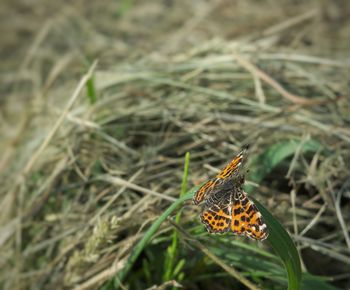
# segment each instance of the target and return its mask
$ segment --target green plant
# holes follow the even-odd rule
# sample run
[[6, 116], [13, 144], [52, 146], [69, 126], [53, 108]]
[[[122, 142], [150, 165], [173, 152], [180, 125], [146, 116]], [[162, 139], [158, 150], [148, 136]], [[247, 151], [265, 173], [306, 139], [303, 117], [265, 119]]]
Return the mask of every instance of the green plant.
[[[172, 244], [167, 248], [164, 266], [165, 271], [163, 275], [163, 281], [165, 282], [169, 280], [178, 278], [180, 282], [183, 278], [183, 273], [180, 272], [185, 262], [184, 258], [177, 261], [178, 254], [178, 234], [175, 229], [172, 236]], [[190, 155], [188, 151], [185, 156], [185, 162], [181, 189], [180, 198], [183, 197], [187, 190], [188, 173], [189, 169]], [[179, 223], [181, 215], [181, 210], [176, 214], [175, 221], [177, 223]]]

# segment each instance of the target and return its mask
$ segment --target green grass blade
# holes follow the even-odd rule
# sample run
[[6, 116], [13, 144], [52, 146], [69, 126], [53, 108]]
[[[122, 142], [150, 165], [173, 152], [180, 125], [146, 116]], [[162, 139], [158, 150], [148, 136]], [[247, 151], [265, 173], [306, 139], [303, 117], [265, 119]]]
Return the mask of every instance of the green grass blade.
[[121, 17], [125, 15], [128, 11], [129, 12], [133, 5], [133, 0], [121, 0], [123, 1], [119, 1], [119, 5], [117, 9], [117, 17]]
[[283, 262], [287, 273], [288, 279], [288, 290], [299, 290], [301, 283], [301, 265], [299, 255], [296, 247], [294, 243], [289, 235], [280, 223], [274, 218], [270, 212], [257, 201], [254, 198], [253, 200], [263, 216], [267, 225], [269, 232], [269, 236], [267, 240], [271, 246]]
[[338, 290], [340, 289], [336, 287], [327, 283], [323, 277], [320, 277], [309, 274], [307, 274], [307, 273], [303, 275], [302, 287], [300, 288], [303, 290]]
[[185, 194], [187, 190], [188, 178], [189, 167], [190, 157], [190, 153], [188, 152], [186, 152], [185, 158], [184, 171], [182, 181], [180, 197], [181, 197]]
[[92, 76], [86, 83], [87, 96], [89, 100], [90, 104], [95, 104], [97, 100], [97, 96], [94, 81], [94, 76]]
[[[171, 245], [167, 248], [164, 266], [165, 264], [164, 270], [163, 281], [165, 282], [170, 280], [171, 279], [175, 279], [174, 274], [175, 276], [175, 271], [174, 269], [177, 256], [178, 238], [178, 234], [176, 230], [174, 230], [172, 237], [172, 241]], [[190, 153], [188, 151], [185, 156], [185, 160], [184, 169], [181, 188], [180, 197], [180, 198], [186, 193], [187, 189], [188, 177], [190, 157]], [[180, 211], [176, 214], [175, 221], [177, 223], [179, 223], [181, 215], [181, 211]]]

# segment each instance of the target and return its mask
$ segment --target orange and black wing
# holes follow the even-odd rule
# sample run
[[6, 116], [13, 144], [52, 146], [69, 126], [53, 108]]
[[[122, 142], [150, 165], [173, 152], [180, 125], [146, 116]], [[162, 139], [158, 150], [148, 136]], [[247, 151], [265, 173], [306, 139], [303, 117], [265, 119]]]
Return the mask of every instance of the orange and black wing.
[[215, 187], [223, 183], [224, 183], [225, 179], [230, 178], [233, 174], [237, 173], [239, 168], [243, 161], [244, 154], [247, 148], [246, 146], [239, 154], [235, 156], [231, 162], [221, 171], [219, 172], [215, 178], [211, 179], [198, 189], [198, 190], [194, 195], [193, 199], [193, 203], [197, 205], [207, 198], [212, 192]]
[[215, 188], [216, 184], [220, 181], [217, 179], [212, 179], [208, 181], [203, 185], [202, 185], [194, 195], [192, 200], [194, 205], [196, 205], [202, 202], [212, 191]]
[[244, 155], [247, 148], [244, 148], [240, 153], [236, 155], [230, 163], [222, 170], [217, 174], [216, 178], [223, 179], [225, 179], [231, 176], [235, 173], [237, 173], [239, 168], [243, 162]]
[[204, 209], [200, 216], [202, 222], [206, 228], [209, 233], [224, 233], [230, 230], [232, 214], [231, 215], [232, 205], [230, 200], [230, 196], [225, 196], [227, 197], [217, 204], [212, 204]]
[[239, 235], [243, 235], [253, 239], [262, 241], [268, 237], [267, 227], [265, 223], [261, 214], [253, 202], [248, 198], [246, 193], [242, 191], [234, 197], [231, 212], [232, 216], [231, 221], [231, 229], [234, 234]]

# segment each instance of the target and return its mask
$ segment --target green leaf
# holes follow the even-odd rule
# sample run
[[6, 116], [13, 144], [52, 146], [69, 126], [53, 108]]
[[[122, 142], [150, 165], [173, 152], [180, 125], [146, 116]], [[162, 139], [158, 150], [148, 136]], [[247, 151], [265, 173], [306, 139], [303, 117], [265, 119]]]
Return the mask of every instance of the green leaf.
[[327, 283], [324, 278], [305, 273], [303, 276], [302, 286], [301, 289], [304, 290], [339, 290], [339, 288]]
[[301, 283], [301, 265], [299, 255], [296, 247], [294, 243], [289, 235], [280, 223], [272, 215], [266, 208], [262, 206], [259, 202], [252, 198], [252, 199], [260, 211], [264, 218], [268, 228], [269, 233], [269, 237], [267, 239], [271, 246], [283, 262], [288, 276], [288, 290], [299, 290]]

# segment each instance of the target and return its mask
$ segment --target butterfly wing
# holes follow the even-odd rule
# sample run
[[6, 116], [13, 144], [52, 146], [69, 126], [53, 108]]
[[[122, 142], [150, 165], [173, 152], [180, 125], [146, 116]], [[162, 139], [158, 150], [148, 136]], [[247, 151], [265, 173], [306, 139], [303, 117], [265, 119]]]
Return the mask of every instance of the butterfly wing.
[[234, 198], [231, 212], [232, 216], [231, 221], [231, 229], [234, 234], [239, 235], [243, 235], [253, 239], [262, 241], [268, 237], [267, 227], [265, 223], [261, 214], [253, 202], [248, 198], [246, 193], [243, 191], [237, 194], [236, 194]]
[[211, 204], [205, 207], [200, 216], [202, 222], [205, 226], [208, 232], [213, 233], [223, 233], [229, 231], [231, 226], [231, 220], [232, 216], [231, 209], [232, 211], [232, 206], [230, 198], [230, 194], [226, 194], [226, 195], [219, 203]]
[[215, 187], [219, 180], [218, 180], [215, 178], [208, 181], [198, 189], [198, 190], [194, 195], [192, 200], [193, 204], [197, 205], [198, 204], [202, 202], [212, 191]]
[[238, 170], [243, 161], [244, 154], [247, 148], [246, 146], [239, 154], [235, 156], [231, 162], [222, 170], [219, 172], [215, 178], [211, 179], [201, 186], [195, 194], [192, 200], [195, 205], [199, 204], [200, 203], [208, 197], [212, 192], [214, 188], [220, 184], [221, 184], [227, 179], [233, 175], [233, 174], [238, 173]]
[[244, 156], [246, 149], [245, 147], [239, 154], [235, 156], [231, 162], [222, 170], [217, 174], [216, 178], [223, 179], [225, 179], [231, 176], [235, 173], [239, 171], [238, 170], [243, 161]]

